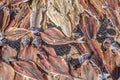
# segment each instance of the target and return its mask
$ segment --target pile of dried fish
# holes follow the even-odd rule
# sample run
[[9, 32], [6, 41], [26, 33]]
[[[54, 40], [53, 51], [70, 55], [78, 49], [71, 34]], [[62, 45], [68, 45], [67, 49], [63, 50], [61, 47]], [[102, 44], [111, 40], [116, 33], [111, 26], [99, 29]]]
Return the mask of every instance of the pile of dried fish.
[[120, 80], [120, 0], [0, 0], [0, 80]]

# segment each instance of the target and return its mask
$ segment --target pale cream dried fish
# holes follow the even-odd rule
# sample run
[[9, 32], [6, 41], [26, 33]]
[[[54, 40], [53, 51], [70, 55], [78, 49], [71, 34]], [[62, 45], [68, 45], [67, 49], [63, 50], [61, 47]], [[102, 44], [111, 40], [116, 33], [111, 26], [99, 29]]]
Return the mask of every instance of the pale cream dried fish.
[[71, 28], [71, 24], [69, 20], [66, 16], [64, 16], [57, 11], [54, 7], [49, 7], [46, 14], [47, 14], [47, 15], [50, 19], [50, 20], [56, 24], [58, 26], [60, 26], [63, 32], [67, 37], [71, 37], [71, 32], [72, 32]]
[[79, 1], [78, 0], [74, 1], [68, 0], [59, 0], [53, 1], [55, 0], [51, 0], [48, 2], [48, 6], [47, 11], [46, 13], [48, 17], [55, 25], [60, 26], [63, 32], [67, 37], [71, 37], [72, 32], [76, 26], [78, 23], [79, 25], [79, 14], [83, 12], [83, 10], [82, 6], [79, 5]]
[[[44, 20], [45, 12], [46, 11], [46, 1], [45, 0], [40, 0], [40, 1], [39, 0], [35, 0], [32, 2], [32, 11], [30, 16], [30, 27], [38, 27], [41, 28], [41, 26], [43, 26], [43, 25], [45, 23], [44, 21], [46, 21], [46, 20]], [[44, 23], [43, 23], [44, 22]]]
[[40, 24], [42, 20], [42, 11], [40, 9], [39, 11], [35, 12], [37, 11], [32, 11], [32, 12], [30, 16], [30, 27], [39, 27], [40, 29], [41, 25]]

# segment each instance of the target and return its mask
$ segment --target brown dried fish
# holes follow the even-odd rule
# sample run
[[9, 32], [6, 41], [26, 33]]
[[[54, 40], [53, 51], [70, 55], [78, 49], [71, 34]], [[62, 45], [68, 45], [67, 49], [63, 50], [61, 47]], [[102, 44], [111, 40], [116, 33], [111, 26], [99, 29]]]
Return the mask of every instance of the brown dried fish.
[[[70, 39], [69, 37], [65, 37], [60, 31], [55, 28], [50, 28], [46, 29], [44, 32], [40, 32], [41, 38], [43, 41], [49, 44], [56, 45], [66, 44], [73, 43], [82, 43], [85, 42], [81, 40], [85, 37], [80, 37], [80, 38], [73, 40], [75, 39]], [[49, 33], [50, 32], [52, 33]]]
[[9, 65], [3, 62], [0, 62], [0, 80], [9, 80], [7, 79], [12, 80], [14, 80], [14, 77], [15, 73], [13, 68]]
[[8, 28], [10, 29], [5, 32], [5, 38], [8, 40], [14, 40], [12, 41], [17, 40], [21, 38], [30, 33], [30, 31], [28, 31], [28, 30], [23, 28], [19, 28], [11, 27], [12, 28]]
[[28, 78], [29, 79], [42, 80], [44, 80], [42, 76], [44, 75], [39, 71], [39, 70], [34, 62], [30, 61], [14, 61], [16, 62], [12, 62], [12, 65], [15, 70], [16, 73], [20, 75]]
[[[19, 58], [22, 60], [32, 60], [36, 62], [37, 58], [37, 54], [39, 49], [41, 46], [40, 42], [38, 45], [36, 41], [35, 46], [34, 45], [30, 45], [30, 40], [29, 42], [30, 38], [28, 41], [28, 37], [24, 37], [24, 41], [22, 38], [23, 42], [22, 41], [23, 45], [23, 47], [21, 44], [21, 49], [19, 53]], [[25, 41], [26, 41], [26, 42], [25, 43]]]
[[[39, 52], [39, 58], [41, 59], [38, 59], [37, 63], [41, 68], [42, 69], [48, 73], [50, 75], [54, 76], [55, 77], [60, 76], [60, 78], [60, 79], [67, 78], [70, 80], [72, 80], [72, 78], [69, 74], [69, 71], [67, 63], [65, 62], [63, 58], [56, 56], [58, 55], [53, 54], [51, 55], [50, 51], [49, 53], [45, 52]], [[52, 48], [47, 48], [46, 46], [46, 50], [50, 50]], [[59, 77], [57, 78], [58, 80], [59, 78]]]
[[[86, 14], [81, 14], [80, 27], [86, 37], [90, 38], [94, 38], [95, 39], [97, 34], [98, 26], [97, 28], [98, 25], [97, 20], [95, 18], [90, 16]], [[86, 25], [86, 23], [87, 23], [87, 24]]]
[[[11, 80], [103, 80], [101, 79], [110, 80], [120, 80], [120, 42], [119, 38], [120, 20], [120, 13], [119, 9], [120, 5], [120, 0], [0, 0], [0, 26], [1, 24], [0, 31], [0, 56], [1, 60], [0, 67], [0, 80], [7, 80], [8, 78]], [[17, 60], [16, 58], [17, 55]]]
[[115, 40], [106, 39], [104, 43], [104, 46], [108, 49], [105, 51], [104, 58], [104, 64], [106, 68], [111, 75], [113, 79], [118, 79], [118, 78], [120, 74], [118, 72], [115, 76], [114, 74], [118, 71], [119, 71], [119, 67], [120, 61], [119, 62], [120, 57], [119, 52], [119, 47], [116, 42], [116, 45], [114, 41]]
[[[3, 19], [1, 21], [1, 30], [3, 33], [9, 24], [10, 20], [10, 18], [9, 11], [7, 10], [3, 10], [3, 14], [0, 15], [1, 16], [3, 16]], [[2, 10], [1, 11], [2, 13]]]

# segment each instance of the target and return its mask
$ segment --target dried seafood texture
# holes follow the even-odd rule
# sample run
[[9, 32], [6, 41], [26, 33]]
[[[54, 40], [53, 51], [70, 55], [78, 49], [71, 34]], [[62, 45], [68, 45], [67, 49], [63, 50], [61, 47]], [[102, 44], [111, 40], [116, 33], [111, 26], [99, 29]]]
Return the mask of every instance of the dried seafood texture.
[[87, 53], [91, 52], [91, 51], [86, 43], [79, 43], [77, 46], [81, 53]]
[[[55, 51], [54, 54], [58, 55], [56, 56], [61, 56], [65, 59], [70, 58], [72, 57], [77, 58], [80, 52], [79, 51], [76, 47], [76, 45], [67, 44], [63, 45], [50, 45], [44, 44], [45, 46], [50, 47], [51, 47], [51, 49]], [[49, 52], [48, 49], [47, 51]]]
[[[105, 65], [110, 73], [112, 73], [113, 69], [114, 71], [115, 65], [114, 57], [110, 51], [111, 50], [107, 50], [105, 53], [104, 57], [105, 59]], [[108, 65], [108, 63], [109, 63], [109, 64]]]
[[[14, 79], [15, 80], [24, 80], [29, 78], [27, 78], [26, 78], [16, 73]], [[31, 79], [29, 79], [29, 80], [30, 80]]]
[[[85, 52], [89, 53], [90, 54], [90, 58], [87, 58], [94, 62], [96, 66], [98, 66], [101, 70], [102, 68], [104, 64], [103, 65], [104, 59], [104, 54], [102, 50], [101, 51], [101, 47], [97, 40], [91, 39], [87, 40], [89, 39], [86, 39], [86, 44], [80, 44], [78, 45], [81, 52], [83, 50]], [[84, 55], [83, 52], [82, 54]], [[84, 59], [84, 58], [83, 57], [83, 59]], [[81, 58], [81, 60], [82, 60], [82, 59]], [[85, 58], [85, 60], [86, 60], [86, 59]]]
[[24, 60], [28, 60], [32, 58], [31, 53], [31, 47], [29, 45], [23, 46], [25, 47], [22, 46], [19, 54], [19, 58]]
[[5, 0], [6, 3], [11, 4], [15, 4], [13, 5], [17, 4], [15, 5], [22, 3], [22, 0]]
[[[76, 45], [69, 45], [70, 49], [68, 52], [67, 51], [64, 51], [64, 53], [63, 54], [65, 55], [63, 56], [64, 58], [74, 58], [75, 59], [75, 58], [79, 58], [80, 55], [80, 51], [78, 50]], [[67, 48], [66, 50], [69, 49]], [[65, 49], [65, 48], [62, 48]], [[62, 53], [62, 52], [61, 53]], [[66, 52], [66, 53], [65, 52]]]
[[[120, 76], [120, 72], [119, 74], [120, 70], [120, 69], [118, 65], [117, 65], [119, 62], [118, 58], [119, 60], [120, 58], [119, 56], [114, 56], [110, 53], [112, 52], [106, 51], [105, 60], [105, 66], [109, 73], [110, 73], [113, 80], [119, 80]], [[107, 55], [107, 59], [106, 57]], [[108, 56], [109, 56], [109, 57], [108, 58]], [[116, 64], [116, 62], [117, 62], [117, 63]], [[108, 63], [109, 63], [109, 64], [108, 65]]]
[[[109, 1], [111, 0], [107, 0], [102, 2], [104, 3], [102, 4], [107, 4], [107, 7], [105, 9], [105, 13], [109, 18], [112, 22], [113, 25], [119, 28], [120, 28], [119, 26], [120, 24], [119, 12], [118, 9], [119, 9], [118, 5], [119, 7], [118, 3], [119, 5], [118, 0], [113, 1], [115, 0], [113, 0]], [[113, 5], [113, 3], [114, 3], [114, 4]]]
[[[108, 3], [109, 8], [112, 8], [114, 10], [118, 9], [119, 4], [118, 6], [118, 4], [119, 0], [106, 0], [107, 5]], [[106, 2], [104, 0], [101, 1]]]
[[[38, 66], [42, 67], [40, 68], [47, 72], [50, 76], [54, 76], [51, 78], [55, 79], [53, 78], [60, 79], [61, 80], [65, 78], [65, 79], [72, 80], [72, 78], [69, 73], [69, 69], [67, 64], [64, 60], [63, 58], [57, 56], [57, 55], [50, 53], [52, 52], [55, 53], [55, 51], [50, 48], [45, 47], [44, 49], [46, 50], [50, 50], [51, 52], [47, 53], [49, 52], [45, 52], [45, 51], [40, 49], [39, 53], [38, 57], [39, 55], [39, 58], [37, 62]], [[58, 76], [60, 77], [57, 77]]]
[[36, 62], [37, 56], [37, 54], [39, 47], [35, 48], [37, 47], [27, 45], [23, 47], [22, 47], [19, 54], [19, 58], [23, 60], [32, 60]]
[[[1, 0], [0, 3], [0, 56], [1, 60], [0, 67], [0, 80], [7, 80], [8, 78], [11, 80], [113, 80], [119, 80], [120, 78], [120, 35], [120, 30], [119, 32], [120, 26], [120, 0]], [[111, 39], [108, 42], [107, 39]]]
[[[23, 28], [21, 27], [26, 28], [28, 29], [30, 26], [30, 16], [31, 10], [27, 4], [21, 4], [21, 9], [19, 10], [18, 11], [17, 15], [14, 16], [15, 20], [14, 18], [15, 24], [12, 26], [17, 27]], [[12, 10], [10, 10], [14, 12], [13, 13], [16, 11]], [[11, 13], [11, 15], [12, 15], [12, 14]]]
[[[27, 35], [28, 36], [23, 37], [21, 41], [21, 45], [22, 43], [19, 54], [19, 58], [23, 60], [32, 60], [36, 62], [37, 57], [37, 53], [39, 49], [41, 46], [41, 41], [39, 37], [37, 36], [36, 35], [31, 43], [31, 37]], [[35, 39], [35, 37], [36, 37], [36, 38]]]
[[118, 18], [119, 14], [118, 11], [117, 11], [110, 9], [105, 10], [108, 12], [106, 13], [109, 18], [112, 22], [113, 26], [115, 26], [119, 28], [120, 23], [119, 16]]
[[[120, 57], [119, 53], [119, 49], [114, 50], [113, 48], [112, 50], [111, 46], [113, 46], [113, 44], [116, 45], [118, 45], [113, 42], [112, 44], [106, 42], [104, 42], [104, 46], [108, 49], [105, 51], [104, 58], [104, 63], [106, 68], [110, 74], [111, 74], [112, 78], [118, 80], [116, 79], [120, 80], [118, 79], [120, 74], [119, 73], [120, 69], [119, 71], [119, 67], [120, 61], [119, 62]], [[108, 41], [107, 39], [106, 41]], [[109, 63], [109, 64], [108, 65], [108, 63]]]
[[74, 43], [83, 43], [82, 39], [85, 37], [80, 37], [75, 40], [73, 39], [68, 38], [70, 37], [65, 37], [63, 33], [62, 35], [62, 32], [59, 32], [61, 31], [55, 28], [49, 28], [44, 31], [45, 32], [40, 32], [40, 33], [42, 40], [48, 44], [57, 45], [65, 44]]
[[80, 76], [81, 74], [81, 68], [80, 67], [75, 69], [71, 64], [69, 67], [70, 70], [70, 74], [75, 78], [73, 79], [78, 78], [78, 80], [85, 80]]
[[[120, 35], [118, 34], [116, 40], [119, 44], [120, 42]], [[118, 33], [119, 33], [119, 28], [117, 28]]]
[[[30, 9], [28, 5], [24, 3], [22, 3], [22, 0], [17, 2], [18, 1], [15, 1], [11, 0], [11, 2], [7, 1], [6, 1], [5, 5], [4, 5], [2, 10], [1, 11], [2, 13], [3, 10], [4, 14], [1, 13], [1, 17], [2, 15], [3, 17], [4, 23], [2, 25], [2, 29], [0, 29], [4, 32], [11, 27], [24, 27], [24, 26], [25, 25], [30, 26], [28, 24], [24, 24], [25, 22], [28, 23], [25, 21], [24, 23], [23, 20], [25, 20], [28, 16], [25, 15], [29, 15], [31, 10]], [[3, 22], [2, 20], [1, 22]], [[24, 25], [22, 26], [20, 25]], [[29, 23], [29, 20], [28, 21]]]
[[79, 6], [78, 4], [78, 0], [72, 2], [71, 0], [61, 0], [53, 1], [55, 0], [50, 0], [49, 2], [48, 0], [48, 5], [46, 15], [47, 13], [48, 18], [57, 26], [61, 26], [60, 27], [65, 35], [68, 37], [71, 37], [72, 36], [72, 32], [75, 27], [79, 22], [79, 15], [82, 10], [81, 11], [81, 7], [77, 7]]
[[103, 65], [104, 59], [104, 55], [102, 49], [101, 51], [101, 47], [97, 40], [87, 40], [88, 42], [87, 43], [89, 47], [91, 50], [92, 52], [93, 50], [94, 55], [93, 53], [93, 58], [90, 59], [93, 61], [96, 65], [97, 63], [97, 67], [98, 65], [101, 69], [102, 68], [104, 64]]
[[[29, 18], [30, 14], [27, 14], [25, 18], [21, 21], [20, 28], [22, 28], [29, 29], [30, 25], [30, 16]], [[28, 13], [29, 13], [29, 12], [28, 11]]]
[[34, 62], [30, 61], [14, 61], [16, 62], [12, 62], [12, 65], [15, 71], [15, 73], [21, 75], [21, 76], [26, 78], [27, 79], [41, 80], [44, 80], [43, 75], [39, 70]]
[[14, 74], [15, 76], [14, 70], [11, 66], [3, 62], [0, 62], [0, 80], [9, 80], [7, 79], [12, 80], [14, 80]]
[[98, 72], [97, 68], [92, 66], [93, 65], [88, 62], [90, 61], [86, 61], [82, 64], [81, 69], [81, 76], [83, 79], [84, 80], [99, 80], [98, 73]]
[[9, 28], [5, 33], [5, 38], [8, 40], [13, 40], [14, 41], [19, 39], [30, 33], [31, 32], [26, 29], [22, 28], [11, 27], [13, 28]]
[[94, 38], [95, 39], [97, 34], [98, 26], [97, 20], [93, 17], [88, 15], [89, 14], [81, 14], [80, 17], [81, 15], [80, 26], [80, 27], [86, 37], [91, 38], [89, 39]]
[[30, 27], [36, 27], [41, 28], [41, 26], [43, 19], [45, 15], [44, 14], [46, 10], [46, 1], [44, 0], [33, 0], [32, 3], [32, 11], [30, 17]]
[[118, 4], [118, 0], [113, 1], [115, 0], [110, 1], [112, 0], [105, 0], [107, 1], [101, 0], [80, 0], [80, 4], [81, 4], [85, 12], [86, 12], [90, 15], [94, 17], [99, 20], [101, 17], [104, 17], [104, 15], [107, 15], [112, 22], [115, 27], [116, 25], [119, 29], [120, 20], [119, 19], [119, 13], [118, 8], [119, 10]]
[[10, 20], [10, 18], [9, 11], [7, 10], [0, 10], [1, 15], [0, 16], [1, 16], [0, 23], [1, 24], [0, 27], [1, 25], [0, 29], [3, 33], [9, 24]]
[[16, 58], [17, 54], [17, 51], [11, 47], [7, 45], [5, 46], [3, 46], [1, 54], [2, 55], [2, 59], [3, 59], [7, 62], [8, 62], [14, 58]]
[[104, 15], [102, 14], [106, 13], [104, 11], [106, 10], [102, 9], [102, 1], [100, 0], [93, 0], [95, 1], [91, 0], [80, 0], [80, 4], [83, 6], [84, 10], [92, 16], [98, 18], [98, 19]]

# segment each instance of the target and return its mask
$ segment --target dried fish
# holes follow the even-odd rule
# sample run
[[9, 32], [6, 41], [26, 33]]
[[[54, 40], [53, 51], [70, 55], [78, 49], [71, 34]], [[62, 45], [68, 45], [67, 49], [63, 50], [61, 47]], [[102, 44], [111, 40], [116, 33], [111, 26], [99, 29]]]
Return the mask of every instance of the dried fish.
[[[98, 77], [98, 72], [95, 68], [94, 70], [95, 66], [94, 68], [90, 63], [86, 61], [86, 63], [85, 61], [81, 67], [81, 77], [85, 80], [99, 80]], [[92, 75], [91, 76], [91, 74], [92, 74]]]
[[[71, 0], [65, 0], [67, 1], [61, 0], [55, 1], [51, 0], [49, 3], [51, 2], [53, 4], [49, 4], [48, 7], [47, 12], [46, 13], [50, 20], [58, 26], [60, 26], [63, 32], [67, 37], [71, 37], [73, 35], [71, 34], [76, 25], [79, 23], [79, 15], [82, 11], [82, 9], [80, 8], [82, 8], [79, 4], [78, 0], [73, 1], [73, 5]], [[63, 5], [64, 4], [66, 5]], [[57, 7], [54, 7], [55, 6]]]
[[22, 46], [22, 48], [20, 50], [18, 57], [19, 58], [22, 60], [32, 60], [36, 62], [36, 61], [38, 57], [37, 58], [38, 51], [41, 45], [35, 45], [35, 47], [31, 45], [26, 45]]
[[9, 59], [16, 58], [17, 54], [17, 51], [16, 50], [12, 48], [7, 45], [4, 45], [1, 52], [2, 57], [1, 57], [4, 61], [9, 62], [11, 60]]
[[[54, 55], [50, 55], [48, 52], [49, 55], [44, 54], [40, 54], [39, 57], [40, 58], [37, 62], [38, 65], [45, 71], [47, 71], [47, 73], [56, 77], [58, 75], [64, 77], [64, 78], [68, 78], [68, 79], [72, 80], [72, 78], [69, 74], [68, 72], [69, 68], [68, 70], [68, 66], [65, 62], [64, 59], [63, 59], [60, 57]], [[56, 75], [56, 76], [54, 75], [55, 73]], [[48, 49], [50, 49], [49, 47]], [[54, 60], [54, 64], [53, 62]], [[58, 77], [57, 79], [59, 79]]]
[[15, 70], [15, 72], [19, 74], [20, 72], [21, 76], [25, 76], [24, 75], [31, 79], [40, 80], [44, 80], [42, 77], [43, 75], [38, 69], [34, 62], [30, 61], [26, 62], [28, 61], [17, 61], [12, 63], [13, 67]]
[[[83, 43], [85, 42], [81, 40], [85, 37], [76, 38], [78, 39], [74, 40], [69, 38], [70, 37], [65, 37], [60, 31], [54, 28], [49, 29], [45, 30], [45, 32], [46, 33], [40, 32], [42, 40], [49, 44], [56, 45], [64, 44], [75, 43]], [[52, 31], [52, 33], [50, 33], [47, 31]], [[53, 31], [54, 29], [54, 33]]]
[[14, 28], [10, 28], [5, 34], [5, 38], [9, 40], [14, 40], [12, 41], [17, 40], [21, 38], [30, 33], [31, 32], [26, 29], [22, 28], [18, 28], [12, 27]]
[[3, 16], [2, 23], [1, 27], [2, 25], [1, 29], [1, 33], [2, 31], [3, 33], [9, 24], [10, 18], [9, 11], [8, 10], [4, 10], [2, 15], [0, 16]]
[[13, 68], [9, 65], [3, 62], [0, 62], [0, 80], [5, 80], [10, 79], [8, 80], [13, 80], [14, 78], [15, 73]]
[[[32, 11], [30, 18], [30, 26], [32, 27], [36, 27], [41, 28], [41, 25], [40, 24], [42, 20], [42, 11], [35, 12], [34, 10], [34, 12]], [[39, 19], [36, 19], [37, 18]]]
[[46, 11], [44, 2], [46, 1], [44, 1], [40, 0], [42, 1], [37, 0], [33, 0], [35, 1], [32, 1], [32, 11], [30, 17], [30, 27], [33, 28], [31, 27], [36, 27], [41, 28], [41, 26], [43, 18], [43, 12]]
[[[95, 40], [97, 33], [97, 26], [98, 24], [94, 17], [89, 17], [89, 15], [83, 14], [81, 14], [80, 27], [86, 37], [90, 38], [94, 38]], [[86, 23], [87, 23], [87, 24], [86, 25]], [[92, 32], [92, 30], [93, 30], [93, 31]]]
[[120, 78], [120, 20], [120, 0], [1, 0], [0, 3], [0, 71], [0, 80], [7, 80], [8, 78], [11, 80], [105, 80], [119, 80]]

